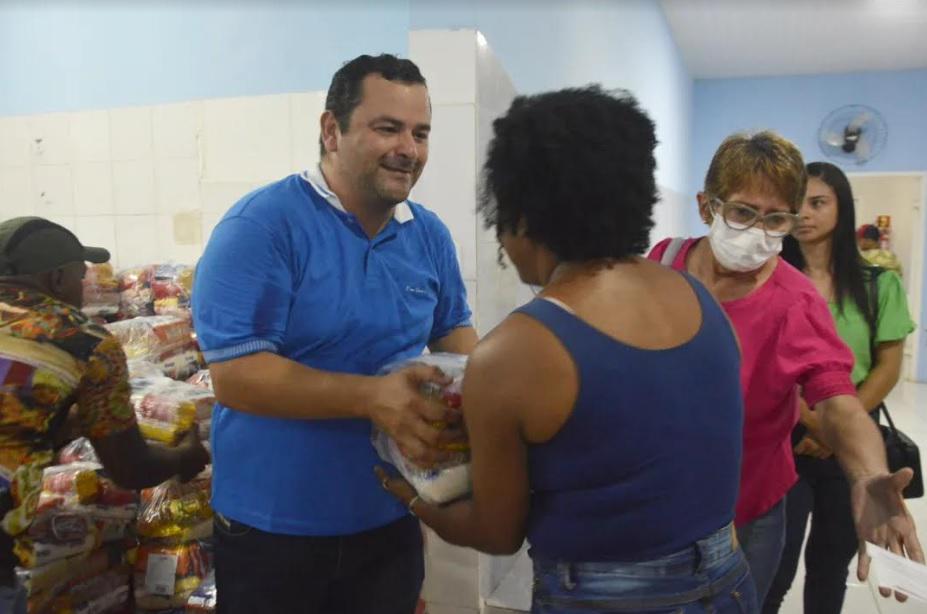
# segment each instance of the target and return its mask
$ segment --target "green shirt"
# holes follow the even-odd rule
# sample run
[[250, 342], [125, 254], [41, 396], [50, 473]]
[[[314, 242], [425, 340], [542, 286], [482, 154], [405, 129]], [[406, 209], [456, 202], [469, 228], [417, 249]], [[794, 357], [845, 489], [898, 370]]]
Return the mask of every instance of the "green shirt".
[[[878, 278], [878, 305], [876, 335], [876, 344], [902, 340], [916, 328], [910, 316], [905, 293], [899, 276], [891, 271], [883, 271]], [[835, 302], [828, 303], [835, 320], [838, 334], [854, 353], [855, 362], [851, 377], [854, 384], [858, 386], [868, 375], [872, 367], [872, 358], [870, 352], [870, 326], [854, 300], [846, 299], [842, 314]], [[869, 289], [867, 280], [867, 296]]]

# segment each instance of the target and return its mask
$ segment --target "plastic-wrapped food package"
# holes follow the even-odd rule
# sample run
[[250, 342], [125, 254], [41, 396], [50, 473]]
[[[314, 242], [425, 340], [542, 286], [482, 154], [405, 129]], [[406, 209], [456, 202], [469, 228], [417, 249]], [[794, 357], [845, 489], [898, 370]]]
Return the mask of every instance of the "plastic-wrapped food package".
[[151, 288], [151, 281], [153, 273], [153, 267], [148, 266], [129, 269], [121, 272], [119, 276], [120, 302], [120, 315], [124, 318], [133, 318], [154, 315], [153, 294]]
[[178, 542], [204, 538], [211, 535], [213, 512], [210, 505], [211, 483], [211, 467], [201, 475], [187, 483], [181, 483], [176, 480], [170, 480], [156, 487], [142, 491], [137, 528], [140, 536]]
[[158, 364], [163, 374], [168, 377], [180, 380], [185, 380], [204, 366], [204, 361], [201, 352], [194, 344], [184, 349], [170, 355], [163, 355], [160, 359]]
[[94, 528], [82, 538], [71, 541], [36, 541], [26, 537], [17, 538], [14, 545], [14, 552], [19, 560], [23, 567], [31, 568], [45, 565], [58, 560], [92, 551], [98, 544], [98, 536]]
[[54, 612], [64, 612], [76, 614], [101, 614], [118, 611], [128, 605], [130, 597], [131, 567], [124, 565], [73, 584], [68, 587], [67, 591], [56, 599], [54, 605]]
[[90, 265], [83, 280], [83, 304], [82, 311], [90, 317], [102, 317], [115, 316], [120, 310], [120, 288], [119, 281], [114, 274], [112, 267], [109, 263]]
[[158, 378], [165, 376], [160, 365], [143, 358], [136, 358], [127, 360], [129, 380], [139, 379]]
[[80, 462], [85, 462], [99, 464], [99, 459], [92, 445], [86, 437], [81, 437], [68, 444], [58, 452], [58, 464], [63, 465]]
[[202, 369], [196, 373], [187, 380], [187, 383], [210, 390], [213, 390], [211, 375], [209, 369]]
[[174, 546], [152, 543], [140, 545], [135, 567], [135, 597], [137, 606], [142, 609], [154, 610], [184, 607], [191, 595], [199, 586], [210, 570], [209, 554], [199, 542], [196, 541]]
[[136, 378], [131, 381], [132, 389], [131, 401], [136, 414], [141, 432], [146, 439], [171, 444], [175, 443], [196, 424], [210, 420], [215, 398], [211, 391], [183, 382], [179, 382], [162, 376], [160, 377]]
[[190, 299], [192, 291], [194, 268], [187, 265], [161, 264], [153, 267], [151, 283], [154, 311], [157, 314], [173, 315], [188, 312], [190, 308]]
[[[470, 493], [470, 481], [469, 448], [464, 444], [454, 445], [452, 458], [439, 466], [427, 469], [420, 468], [405, 458], [394, 441], [385, 433], [374, 428], [372, 438], [374, 446], [381, 458], [395, 466], [400, 473], [416, 490], [421, 497], [428, 502], [442, 504], [456, 499]], [[390, 373], [415, 364], [423, 364], [437, 367], [453, 381], [443, 388], [430, 384], [423, 387], [422, 393], [440, 400], [448, 407], [447, 421], [434, 424], [435, 428], [445, 428], [449, 422], [458, 422], [462, 419], [460, 413], [461, 397], [460, 393], [467, 357], [463, 355], [438, 353], [430, 354], [387, 366], [382, 372]]]
[[186, 605], [185, 614], [215, 614], [217, 605], [217, 590], [214, 571], [208, 575], [190, 597]]
[[42, 492], [54, 495], [62, 495], [66, 497], [75, 499], [77, 503], [84, 504], [96, 502], [102, 493], [101, 481], [98, 472], [101, 468], [100, 464], [84, 462], [76, 462], [70, 464], [47, 467], [43, 472]]
[[157, 363], [164, 357], [195, 347], [190, 319], [164, 315], [166, 316], [157, 316], [139, 317], [110, 324], [106, 328], [121, 342], [128, 359], [142, 358]]
[[30, 595], [45, 595], [46, 601], [66, 588], [68, 584], [98, 575], [127, 562], [127, 554], [125, 543], [120, 544], [107, 544], [103, 547], [94, 551], [57, 560], [42, 566], [31, 568], [18, 567], [16, 571], [17, 579]]

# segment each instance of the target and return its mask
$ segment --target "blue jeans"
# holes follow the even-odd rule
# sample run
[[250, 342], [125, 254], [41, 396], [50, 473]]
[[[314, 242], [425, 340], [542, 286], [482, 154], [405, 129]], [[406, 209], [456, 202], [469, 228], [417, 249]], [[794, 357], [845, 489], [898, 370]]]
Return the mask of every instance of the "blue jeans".
[[777, 572], [785, 545], [786, 529], [786, 502], [785, 497], [764, 515], [737, 529], [737, 535], [749, 565], [756, 587], [758, 603], [763, 603]]
[[25, 588], [17, 584], [16, 586], [0, 586], [0, 614], [27, 614], [27, 596]]
[[215, 522], [215, 563], [219, 614], [413, 614], [416, 608], [424, 575], [423, 545], [420, 525], [416, 518], [408, 516], [387, 526], [353, 535], [325, 537], [296, 536], [268, 533], [218, 515]]
[[642, 562], [608, 562], [580, 563], [534, 560], [535, 579], [532, 609], [533, 614], [579, 614], [633, 612], [688, 614], [703, 613], [726, 614], [754, 614], [759, 610], [753, 580], [742, 552], [732, 545], [732, 527], [728, 526], [683, 550], [661, 558]]

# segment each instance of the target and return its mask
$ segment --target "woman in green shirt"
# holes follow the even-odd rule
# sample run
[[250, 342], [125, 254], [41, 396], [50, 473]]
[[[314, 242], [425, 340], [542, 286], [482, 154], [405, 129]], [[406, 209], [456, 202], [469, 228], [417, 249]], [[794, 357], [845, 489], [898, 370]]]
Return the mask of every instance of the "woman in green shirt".
[[[864, 261], [857, 248], [853, 197], [849, 181], [839, 168], [829, 163], [817, 162], [806, 165], [809, 177], [799, 224], [793, 236], [785, 239], [782, 256], [785, 260], [808, 275], [829, 303], [838, 333], [855, 355], [855, 363], [852, 375], [861, 402], [870, 412], [877, 408], [899, 380], [905, 339], [914, 329], [901, 281], [896, 273], [871, 266]], [[787, 496], [787, 533], [785, 549], [778, 573], [763, 608], [764, 614], [777, 612], [795, 576], [810, 513], [811, 527], [805, 552], [804, 610], [806, 614], [839, 614], [842, 609], [849, 563], [859, 547], [851, 512], [849, 486], [840, 467], [829, 450], [815, 436], [818, 427], [815, 414], [802, 404], [802, 423], [793, 434], [799, 480]], [[872, 300], [872, 284], [876, 285], [877, 301]]]

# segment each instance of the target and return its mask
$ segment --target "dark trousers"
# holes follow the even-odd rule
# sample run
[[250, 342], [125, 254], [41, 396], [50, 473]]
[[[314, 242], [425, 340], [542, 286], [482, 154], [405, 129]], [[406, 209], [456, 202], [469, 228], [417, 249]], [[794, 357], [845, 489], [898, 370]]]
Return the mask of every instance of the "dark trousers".
[[763, 607], [764, 614], [773, 614], [779, 611], [783, 600], [795, 577], [810, 513], [811, 527], [805, 552], [804, 614], [840, 614], [846, 590], [848, 567], [859, 545], [852, 517], [849, 484], [835, 459], [821, 460], [805, 456], [795, 458], [800, 480], [787, 495], [787, 523], [786, 544], [781, 563]]
[[232, 520], [217, 518], [215, 525], [215, 560], [219, 614], [414, 614], [424, 576], [422, 532], [416, 518], [409, 516], [384, 527], [353, 535], [334, 537], [307, 537], [267, 533]]

